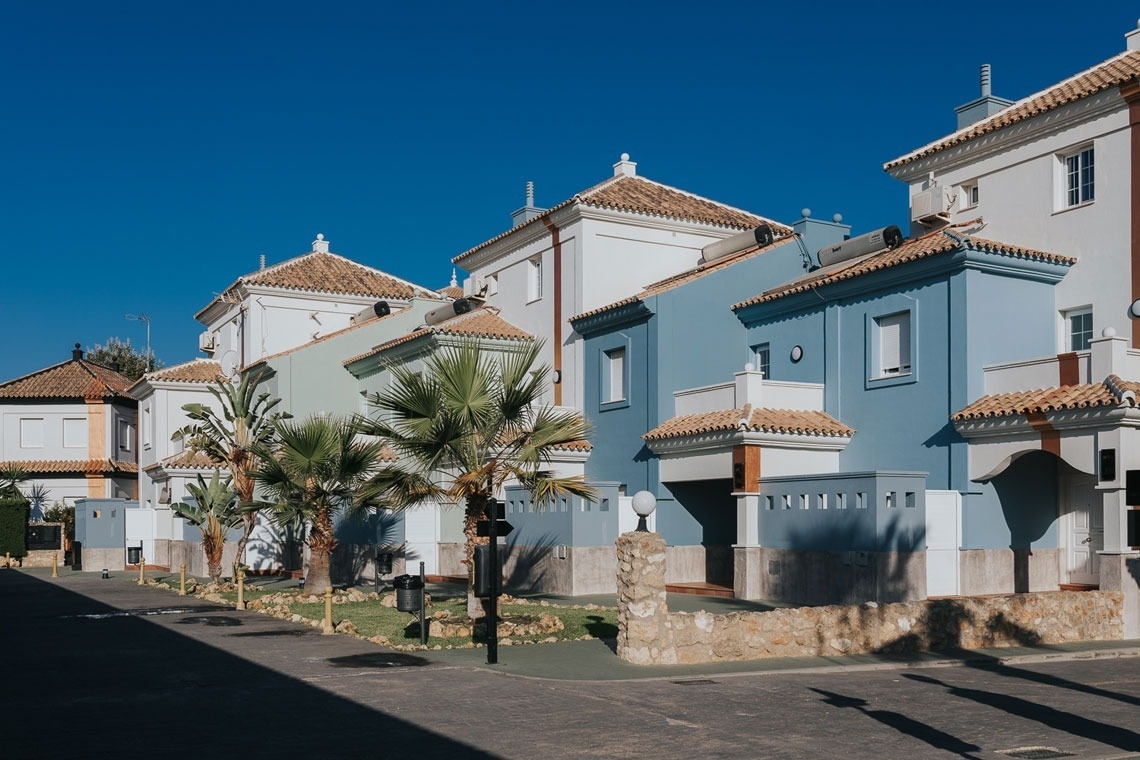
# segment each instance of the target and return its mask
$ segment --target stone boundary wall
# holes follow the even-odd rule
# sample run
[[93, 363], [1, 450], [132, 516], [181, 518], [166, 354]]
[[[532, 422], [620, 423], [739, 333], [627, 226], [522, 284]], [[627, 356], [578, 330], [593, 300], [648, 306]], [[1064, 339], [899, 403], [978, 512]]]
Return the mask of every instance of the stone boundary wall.
[[617, 653], [622, 659], [635, 664], [685, 664], [781, 657], [882, 653], [1047, 644], [1092, 640], [1119, 640], [1124, 638], [1124, 594], [1115, 591], [1053, 592], [948, 598], [884, 604], [839, 605], [724, 614], [668, 612], [665, 593], [665, 541], [657, 534], [632, 532], [617, 538], [619, 626]]
[[867, 653], [893, 653], [1049, 644], [1093, 640], [1119, 640], [1123, 638], [1123, 594], [1109, 591], [1075, 592], [1058, 591], [978, 597], [945, 598], [904, 603], [848, 605], [778, 609], [767, 612], [743, 612], [724, 615], [673, 612], [668, 615], [675, 651], [675, 662], [680, 664], [796, 656], [830, 656]]

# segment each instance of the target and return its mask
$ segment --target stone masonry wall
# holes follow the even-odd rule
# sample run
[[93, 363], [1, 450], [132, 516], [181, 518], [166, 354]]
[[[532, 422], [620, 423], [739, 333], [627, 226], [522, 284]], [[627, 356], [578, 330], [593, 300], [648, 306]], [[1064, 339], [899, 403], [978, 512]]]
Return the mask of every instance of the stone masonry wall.
[[951, 598], [882, 604], [873, 603], [780, 609], [764, 612], [741, 612], [726, 614], [668, 612], [665, 591], [665, 543], [658, 534], [631, 532], [617, 538], [619, 626], [617, 654], [633, 664], [684, 664], [780, 657], [877, 653], [1050, 644], [1089, 640], [1121, 640], [1124, 636], [1124, 596], [1117, 591], [1051, 592]]

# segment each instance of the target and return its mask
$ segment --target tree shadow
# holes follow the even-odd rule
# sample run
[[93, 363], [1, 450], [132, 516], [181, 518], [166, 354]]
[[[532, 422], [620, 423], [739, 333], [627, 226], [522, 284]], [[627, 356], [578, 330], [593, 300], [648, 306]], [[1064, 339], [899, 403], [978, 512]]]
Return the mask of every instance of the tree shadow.
[[1140, 750], [1140, 734], [1124, 728], [1083, 717], [1013, 696], [953, 685], [929, 676], [917, 674], [903, 674], [904, 678], [917, 682], [945, 688], [948, 695], [968, 700], [994, 708], [1015, 716], [1038, 722], [1053, 729], [1128, 751]]
[[616, 639], [618, 635], [618, 625], [605, 621], [604, 617], [599, 615], [588, 615], [587, 618], [590, 622], [584, 625], [585, 629], [595, 638], [606, 640], [613, 640], [614, 644], [613, 648], [616, 650]]
[[902, 733], [924, 742], [933, 748], [957, 754], [961, 757], [977, 760], [977, 756], [971, 753], [980, 752], [982, 747], [967, 742], [900, 713], [883, 710], [867, 709], [869, 703], [862, 698], [850, 697], [816, 688], [810, 690], [824, 696], [823, 703], [839, 708], [852, 708], [866, 716]]
[[550, 574], [550, 563], [559, 561], [554, 556], [553, 548], [557, 539], [554, 534], [546, 533], [535, 539], [528, 539], [527, 545], [518, 545], [515, 538], [508, 536], [501, 553], [503, 565], [507, 570], [503, 584], [503, 590], [515, 595], [538, 593], [542, 591]]
[[[935, 651], [969, 657], [978, 657], [977, 653], [964, 647], [962, 639], [963, 628], [977, 624], [976, 616], [958, 599], [934, 599], [926, 605], [915, 629], [875, 649], [873, 653], [888, 654], [906, 654], [922, 651]], [[1012, 621], [1002, 612], [998, 611], [984, 622], [983, 628], [984, 632], [979, 641], [970, 642], [975, 647], [987, 647], [1016, 645], [1027, 646], [1041, 646], [1041, 635]], [[869, 623], [881, 624], [888, 613], [885, 609], [860, 607], [860, 611], [866, 610], [865, 614], [873, 615], [874, 620], [859, 620], [860, 624]]]

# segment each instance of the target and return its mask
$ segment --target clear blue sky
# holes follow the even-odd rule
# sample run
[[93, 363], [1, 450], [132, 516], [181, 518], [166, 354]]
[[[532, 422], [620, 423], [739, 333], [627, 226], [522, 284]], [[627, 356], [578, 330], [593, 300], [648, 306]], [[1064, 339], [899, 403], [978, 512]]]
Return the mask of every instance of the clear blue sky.
[[450, 258], [509, 227], [509, 213], [523, 204], [525, 181], [535, 181], [538, 206], [549, 206], [609, 176], [621, 152], [629, 152], [644, 176], [790, 223], [806, 205], [824, 219], [839, 211], [858, 232], [893, 223], [906, 226], [906, 190], [882, 171], [881, 164], [954, 129], [954, 107], [977, 97], [979, 64], [992, 63], [995, 95], [1020, 98], [1119, 53], [1140, 12], [1136, 2], [1096, 2], [1083, 14], [1062, 3], [991, 3], [966, 7], [943, 3], [579, 2], [188, 2], [10, 2], [0, 3], [0, 70], [6, 72], [0, 122], [4, 350], [0, 355], [0, 381], [66, 360], [75, 341], [87, 347], [113, 336], [145, 344], [145, 327], [123, 315], [148, 313], [156, 355], [169, 365], [198, 356], [194, 314], [265, 254], [271, 264], [306, 252], [317, 231], [326, 234], [333, 251], [428, 287], [443, 287], [451, 274]]

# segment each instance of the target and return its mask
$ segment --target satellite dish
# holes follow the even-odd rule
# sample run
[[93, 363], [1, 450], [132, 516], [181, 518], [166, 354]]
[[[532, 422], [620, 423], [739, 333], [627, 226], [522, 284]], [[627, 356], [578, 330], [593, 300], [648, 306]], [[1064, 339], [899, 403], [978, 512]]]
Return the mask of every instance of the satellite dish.
[[236, 351], [231, 349], [225, 352], [219, 360], [221, 374], [224, 378], [229, 379], [233, 378], [239, 367], [239, 357]]

